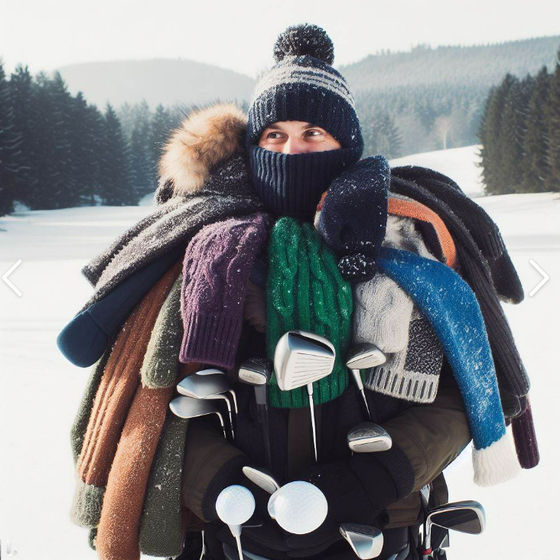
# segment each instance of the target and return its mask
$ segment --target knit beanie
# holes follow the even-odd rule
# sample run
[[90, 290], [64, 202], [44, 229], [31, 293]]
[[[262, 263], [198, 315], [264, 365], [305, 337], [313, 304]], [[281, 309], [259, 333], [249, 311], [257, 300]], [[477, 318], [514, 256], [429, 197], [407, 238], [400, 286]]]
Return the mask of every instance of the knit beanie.
[[[270, 210], [281, 215], [289, 215], [299, 218], [311, 218], [317, 202], [332, 180], [346, 168], [359, 160], [363, 151], [363, 140], [356, 111], [354, 98], [341, 74], [331, 66], [334, 60], [334, 49], [332, 41], [323, 29], [315, 25], [304, 24], [287, 28], [278, 38], [274, 48], [275, 65], [259, 81], [254, 90], [249, 108], [246, 140], [252, 179], [258, 194]], [[308, 122], [325, 129], [342, 144], [340, 149], [318, 152], [291, 154], [270, 151], [258, 146], [258, 141], [263, 130], [269, 125], [281, 121], [299, 121]]]
[[[329, 339], [335, 347], [336, 357], [333, 371], [329, 376], [314, 383], [315, 404], [321, 404], [339, 397], [347, 386], [348, 380], [347, 370], [341, 356], [345, 355], [351, 336], [353, 301], [350, 285], [344, 281], [338, 270], [334, 255], [310, 223], [299, 221], [289, 217], [282, 217], [272, 228], [268, 247], [269, 269], [266, 294], [267, 323], [266, 328], [267, 353], [269, 358], [273, 358], [276, 345], [280, 337], [289, 330], [300, 329], [313, 332]], [[306, 387], [285, 391], [279, 389], [276, 378], [272, 376], [268, 388], [269, 401], [272, 407], [297, 408], [308, 406], [308, 397]]]

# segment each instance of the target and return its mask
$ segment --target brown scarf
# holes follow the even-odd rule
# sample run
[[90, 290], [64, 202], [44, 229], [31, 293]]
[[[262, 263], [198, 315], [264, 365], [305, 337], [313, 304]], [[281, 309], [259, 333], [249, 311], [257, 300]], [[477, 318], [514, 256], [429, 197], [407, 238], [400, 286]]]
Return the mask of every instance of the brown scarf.
[[95, 527], [99, 522], [103, 497], [126, 418], [134, 399], [143, 402], [136, 394], [140, 380], [140, 372], [153, 327], [163, 304], [174, 282], [181, 271], [181, 261], [177, 261], [151, 289], [130, 315], [118, 334], [105, 368], [94, 400], [77, 466], [77, 483], [71, 515], [74, 522], [84, 527]]

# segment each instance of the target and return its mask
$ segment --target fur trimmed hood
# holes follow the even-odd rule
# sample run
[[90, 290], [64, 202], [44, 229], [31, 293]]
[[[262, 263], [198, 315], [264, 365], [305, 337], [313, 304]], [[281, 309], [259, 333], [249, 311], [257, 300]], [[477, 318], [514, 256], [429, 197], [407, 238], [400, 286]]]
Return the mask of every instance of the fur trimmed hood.
[[159, 185], [155, 195], [156, 201], [159, 205], [174, 196], [182, 196], [200, 191], [216, 165], [231, 158], [235, 153], [244, 150], [244, 139], [247, 127], [247, 115], [233, 103], [214, 103], [204, 108], [193, 111], [186, 117], [178, 128], [174, 130], [164, 147], [164, 151], [159, 161]]

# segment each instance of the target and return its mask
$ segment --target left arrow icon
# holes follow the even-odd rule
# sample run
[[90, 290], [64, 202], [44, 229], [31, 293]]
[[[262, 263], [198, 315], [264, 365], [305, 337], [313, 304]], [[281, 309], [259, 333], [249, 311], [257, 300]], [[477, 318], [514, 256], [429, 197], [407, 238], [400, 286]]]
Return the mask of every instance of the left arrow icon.
[[2, 277], [2, 279], [17, 295], [21, 297], [22, 293], [8, 278], [16, 269], [22, 262], [21, 258], [20, 260], [16, 261], [10, 268]]

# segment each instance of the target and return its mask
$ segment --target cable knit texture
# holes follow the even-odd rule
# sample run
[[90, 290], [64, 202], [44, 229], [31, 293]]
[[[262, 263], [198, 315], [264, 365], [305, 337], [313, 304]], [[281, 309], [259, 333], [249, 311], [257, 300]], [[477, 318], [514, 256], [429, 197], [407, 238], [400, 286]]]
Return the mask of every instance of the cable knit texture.
[[250, 273], [255, 257], [265, 242], [267, 233], [267, 220], [264, 214], [255, 214], [251, 216], [230, 219], [206, 226], [196, 235], [188, 246], [183, 264], [183, 281], [181, 297], [181, 310], [184, 328], [183, 340], [179, 358], [181, 362], [195, 361], [226, 368], [233, 367], [243, 320], [243, 304]]

